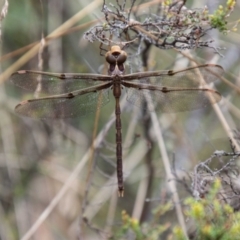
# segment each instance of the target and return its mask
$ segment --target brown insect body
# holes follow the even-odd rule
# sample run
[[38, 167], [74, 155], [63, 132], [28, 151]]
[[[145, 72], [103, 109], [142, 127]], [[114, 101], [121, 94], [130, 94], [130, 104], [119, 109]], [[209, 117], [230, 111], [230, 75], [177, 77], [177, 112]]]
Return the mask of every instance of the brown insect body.
[[112, 89], [115, 100], [116, 130], [116, 150], [117, 166], [118, 188], [119, 196], [123, 196], [124, 192], [122, 166], [122, 144], [120, 100], [122, 87], [126, 87], [128, 91], [128, 95], [127, 100], [131, 103], [141, 106], [147, 97], [150, 101], [154, 103], [153, 108], [148, 110], [160, 110], [167, 113], [172, 112], [178, 112], [195, 110], [220, 101], [221, 95], [216, 91], [203, 86], [203, 82], [198, 78], [203, 78], [206, 83], [210, 83], [219, 78], [217, 76], [222, 74], [223, 70], [221, 66], [212, 64], [206, 64], [177, 71], [170, 70], [147, 72], [141, 72], [124, 75], [125, 69], [124, 64], [127, 58], [127, 54], [118, 46], [113, 46], [110, 51], [106, 53], [105, 57], [108, 64], [108, 75], [95, 74], [63, 73], [53, 73], [25, 70], [21, 70], [11, 75], [11, 81], [16, 85], [25, 89], [33, 91], [39, 89], [48, 96], [27, 100], [20, 103], [14, 108], [16, 112], [23, 115], [36, 118], [70, 118], [85, 115], [92, 109], [94, 111], [109, 101], [105, 94], [108, 89]]
[[113, 94], [115, 98], [115, 111], [116, 121], [115, 125], [116, 131], [116, 149], [117, 167], [118, 189], [119, 196], [123, 197], [124, 193], [123, 178], [122, 154], [122, 135], [121, 128], [122, 130], [121, 123], [121, 111], [120, 104], [121, 88], [122, 88], [120, 79], [117, 77], [123, 75], [125, 71], [124, 62], [126, 61], [127, 57], [127, 56], [126, 52], [122, 51], [119, 46], [113, 46], [110, 51], [106, 53], [105, 58], [109, 65], [108, 70], [108, 74], [111, 76], [115, 76], [115, 79], [113, 83]]

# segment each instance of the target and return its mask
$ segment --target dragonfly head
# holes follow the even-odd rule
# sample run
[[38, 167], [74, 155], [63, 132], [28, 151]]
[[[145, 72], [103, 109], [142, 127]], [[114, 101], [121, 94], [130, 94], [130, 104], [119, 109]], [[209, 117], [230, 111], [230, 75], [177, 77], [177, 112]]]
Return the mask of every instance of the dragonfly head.
[[108, 71], [109, 75], [121, 75], [123, 74], [125, 69], [124, 64], [127, 58], [127, 53], [124, 51], [118, 46], [112, 46], [110, 51], [107, 52], [105, 56], [107, 63], [108, 61], [109, 66]]

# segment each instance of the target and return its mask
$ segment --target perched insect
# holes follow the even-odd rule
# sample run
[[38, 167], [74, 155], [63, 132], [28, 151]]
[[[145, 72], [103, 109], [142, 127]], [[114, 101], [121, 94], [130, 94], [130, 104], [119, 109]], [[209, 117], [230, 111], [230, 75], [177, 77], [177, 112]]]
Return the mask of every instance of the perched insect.
[[33, 91], [37, 89], [46, 96], [21, 102], [16, 106], [15, 111], [20, 114], [35, 118], [53, 118], [51, 119], [80, 117], [90, 112], [96, 111], [100, 107], [108, 102], [108, 93], [111, 89], [115, 98], [116, 130], [116, 147], [117, 169], [118, 186], [119, 196], [123, 196], [124, 192], [122, 166], [122, 145], [121, 122], [121, 111], [119, 102], [123, 86], [127, 91], [127, 100], [132, 103], [141, 106], [146, 99], [152, 103], [151, 110], [160, 110], [163, 112], [178, 112], [195, 110], [220, 101], [221, 95], [217, 91], [204, 87], [204, 83], [210, 83], [218, 79], [217, 75], [223, 74], [223, 68], [218, 65], [208, 64], [192, 67], [177, 71], [170, 70], [147, 72], [139, 72], [132, 74], [124, 74], [125, 69], [124, 64], [127, 59], [127, 54], [118, 46], [113, 46], [110, 51], [106, 53], [105, 57], [108, 64], [108, 75], [95, 74], [61, 73], [52, 73], [26, 70], [22, 70], [12, 74], [11, 81], [16, 85], [25, 89]]

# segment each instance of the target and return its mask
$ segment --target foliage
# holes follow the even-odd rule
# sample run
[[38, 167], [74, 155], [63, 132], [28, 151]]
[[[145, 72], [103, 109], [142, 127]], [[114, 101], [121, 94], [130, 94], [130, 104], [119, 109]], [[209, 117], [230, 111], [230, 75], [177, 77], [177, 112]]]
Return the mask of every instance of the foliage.
[[[231, 206], [220, 201], [218, 197], [218, 194], [221, 189], [221, 183], [220, 179], [216, 179], [208, 195], [203, 199], [197, 200], [191, 197], [187, 198], [184, 202], [185, 208], [185, 215], [188, 220], [186, 224], [190, 222], [194, 223], [194, 238], [192, 235], [190, 239], [199, 240], [236, 240], [240, 239], [240, 212], [235, 212]], [[159, 223], [159, 219], [164, 218], [164, 214], [171, 210], [173, 204], [167, 203], [163, 205], [159, 205], [153, 212], [153, 221], [141, 223], [137, 220], [130, 217], [124, 210], [122, 213], [122, 225], [111, 238], [113, 240], [129, 239], [144, 240], [155, 240], [162, 239], [161, 236], [167, 232], [164, 239], [186, 240], [184, 233], [181, 228], [168, 222], [164, 224]]]
[[[195, 228], [194, 235], [195, 235], [193, 239], [198, 240], [204, 239], [209, 240], [235, 240], [240, 239], [240, 212], [235, 212], [231, 206], [220, 201], [218, 197], [218, 193], [221, 188], [221, 183], [220, 179], [216, 179], [207, 197], [197, 201], [193, 198], [187, 198], [185, 201], [186, 207], [188, 208], [185, 212], [186, 216], [189, 217], [190, 221], [194, 221]], [[175, 227], [174, 232], [177, 240], [183, 239], [182, 238], [183, 233], [179, 227]]]
[[225, 32], [228, 30], [227, 25], [228, 23], [226, 19], [228, 18], [230, 14], [233, 10], [236, 3], [236, 1], [232, 0], [228, 0], [226, 4], [226, 7], [223, 7], [221, 4], [218, 8], [212, 15], [209, 15], [211, 27], [219, 29], [220, 32]]
[[134, 236], [134, 239], [139, 240], [155, 240], [159, 239], [159, 235], [160, 236], [168, 230], [171, 224], [170, 223], [162, 224], [158, 224], [159, 220], [157, 220], [161, 217], [172, 208], [172, 204], [171, 203], [167, 203], [163, 205], [159, 205], [153, 212], [153, 218], [154, 220], [150, 222], [146, 222], [142, 224], [137, 220], [129, 216], [126, 212], [127, 211], [122, 211], [122, 226], [119, 228], [111, 239], [114, 240], [128, 239], [129, 236]]

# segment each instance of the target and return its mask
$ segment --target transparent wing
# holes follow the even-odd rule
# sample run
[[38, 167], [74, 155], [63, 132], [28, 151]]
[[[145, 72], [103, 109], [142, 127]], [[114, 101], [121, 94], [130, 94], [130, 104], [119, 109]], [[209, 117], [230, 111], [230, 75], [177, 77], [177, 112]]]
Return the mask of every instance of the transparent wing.
[[58, 74], [25, 70], [21, 70], [12, 74], [10, 81], [17, 86], [27, 90], [34, 91], [38, 90], [40, 94], [45, 94], [49, 95], [54, 94], [59, 94], [73, 91], [79, 89], [84, 88], [102, 83], [102, 81], [108, 81], [112, 78], [106, 75], [94, 74], [70, 74], [72, 73]]
[[79, 116], [83, 116], [89, 113], [95, 112], [98, 109], [109, 102], [109, 89], [105, 89], [103, 90], [99, 90], [96, 92], [87, 93], [83, 95], [77, 95], [70, 98], [66, 97], [49, 97], [44, 98], [27, 100], [22, 102], [16, 106], [15, 111], [19, 114], [34, 118], [50, 118], [54, 119], [61, 118], [71, 118]]
[[[206, 107], [217, 102], [221, 100], [221, 95], [216, 91], [209, 89], [196, 89], [186, 90], [182, 89], [174, 90], [172, 89], [167, 92], [164, 91], [142, 90], [131, 89], [131, 95], [128, 95], [127, 100], [131, 103], [143, 108], [148, 108], [149, 111], [154, 110], [158, 111], [159, 110], [163, 112], [180, 112], [189, 111]], [[151, 106], [147, 107], [146, 102]]]
[[194, 67], [187, 68], [183, 70], [175, 71], [171, 70], [167, 70], [151, 72], [142, 72], [130, 74], [122, 76], [123, 79], [128, 81], [135, 82], [140, 82], [159, 86], [174, 87], [196, 87], [203, 86], [205, 81], [208, 84], [213, 82], [219, 79], [217, 75], [222, 75], [224, 71], [220, 65], [208, 64], [204, 64], [206, 65], [201, 65]]
[[204, 80], [206, 83], [210, 83], [218, 79], [215, 73], [220, 75], [223, 73], [223, 69], [217, 65], [212, 65], [204, 67], [196, 68], [192, 69], [169, 74], [166, 72], [162, 75], [154, 77], [141, 78], [140, 80], [132, 80], [131, 83], [139, 84], [147, 87], [133, 87], [127, 88], [127, 100], [131, 103], [138, 106], [146, 108], [146, 104], [145, 99], [148, 99], [152, 106], [149, 110], [153, 109], [157, 110], [161, 110], [163, 112], [180, 112], [193, 110], [205, 107], [211, 104], [213, 104], [221, 100], [221, 95], [216, 91], [204, 87]]

